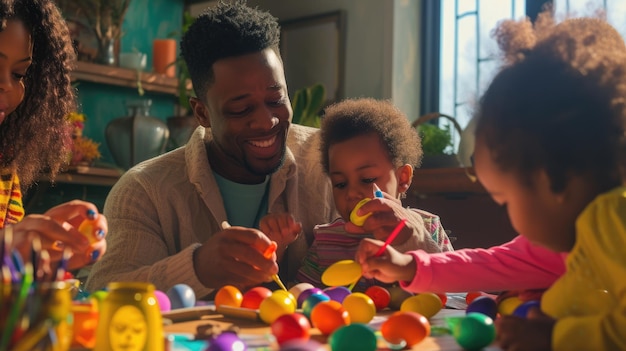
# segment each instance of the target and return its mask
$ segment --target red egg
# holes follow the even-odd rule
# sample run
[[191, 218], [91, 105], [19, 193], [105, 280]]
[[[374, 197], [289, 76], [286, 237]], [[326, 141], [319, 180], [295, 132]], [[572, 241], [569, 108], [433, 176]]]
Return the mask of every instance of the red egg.
[[391, 295], [388, 290], [383, 287], [374, 285], [368, 288], [364, 293], [369, 296], [372, 300], [377, 310], [381, 310], [387, 307], [391, 300]]
[[313, 326], [317, 328], [324, 335], [328, 335], [340, 327], [350, 324], [350, 317], [348, 311], [339, 302], [332, 300], [319, 302], [311, 312], [311, 319]]
[[391, 343], [398, 344], [404, 340], [407, 347], [412, 347], [420, 342], [430, 335], [431, 328], [428, 319], [420, 314], [415, 312], [405, 312], [399, 311], [391, 315], [381, 326], [381, 333], [385, 340]]
[[441, 300], [442, 304], [442, 308], [445, 308], [447, 301], [447, 295], [444, 293], [436, 293], [436, 294]]
[[258, 309], [262, 301], [266, 298], [272, 295], [272, 291], [267, 288], [259, 286], [260, 287], [254, 287], [247, 291], [243, 294], [243, 298], [241, 302], [241, 307], [253, 309]]
[[271, 331], [280, 345], [288, 341], [299, 340], [307, 341], [310, 337], [310, 324], [306, 316], [300, 313], [293, 313], [291, 314], [285, 314], [277, 318], [271, 325]]
[[468, 305], [476, 298], [480, 296], [484, 296], [487, 295], [483, 292], [479, 291], [471, 291], [466, 294], [466, 302]]

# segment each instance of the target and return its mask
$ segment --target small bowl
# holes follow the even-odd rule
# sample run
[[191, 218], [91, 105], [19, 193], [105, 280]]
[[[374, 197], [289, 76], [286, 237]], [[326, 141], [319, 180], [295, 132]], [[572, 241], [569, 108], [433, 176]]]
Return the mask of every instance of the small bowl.
[[126, 53], [119, 53], [119, 66], [123, 68], [139, 70], [145, 69], [147, 62], [147, 56], [145, 53], [137, 52], [130, 52]]

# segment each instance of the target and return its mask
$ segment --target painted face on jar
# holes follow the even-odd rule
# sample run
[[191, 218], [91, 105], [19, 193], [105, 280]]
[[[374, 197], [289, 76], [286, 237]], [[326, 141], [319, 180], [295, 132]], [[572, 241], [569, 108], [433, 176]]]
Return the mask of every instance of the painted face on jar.
[[339, 212], [344, 220], [349, 220], [350, 213], [357, 203], [366, 197], [374, 198], [374, 183], [384, 192], [397, 198], [401, 191], [400, 184], [407, 180], [410, 184], [409, 174], [412, 175], [412, 168], [409, 164], [396, 168], [392, 163], [388, 153], [377, 134], [373, 133], [368, 133], [331, 145], [328, 150], [329, 162], [329, 173], [333, 189], [334, 201]]
[[209, 145], [210, 160], [213, 170], [222, 176], [238, 183], [251, 184], [262, 182], [266, 176], [276, 171], [283, 163], [286, 147], [286, 140], [292, 114], [282, 62], [273, 49], [266, 49], [260, 52], [218, 60], [213, 65], [215, 80], [207, 92], [204, 102], [197, 101], [193, 110], [203, 126], [210, 127], [213, 139]]
[[25, 26], [21, 20], [9, 20], [5, 29], [0, 32], [0, 124], [16, 109], [23, 100], [25, 91], [24, 78], [32, 62], [32, 57], [33, 45], [30, 31]]

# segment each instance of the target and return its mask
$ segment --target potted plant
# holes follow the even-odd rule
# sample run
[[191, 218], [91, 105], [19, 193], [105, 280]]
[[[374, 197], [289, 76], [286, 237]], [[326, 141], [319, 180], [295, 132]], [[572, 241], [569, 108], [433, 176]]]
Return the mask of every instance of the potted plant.
[[321, 124], [321, 118], [320, 114], [325, 102], [325, 88], [322, 84], [318, 83], [309, 87], [305, 87], [295, 91], [292, 101], [293, 117], [292, 122], [298, 124], [319, 128]]
[[[411, 124], [415, 127], [420, 135], [422, 144], [423, 156], [421, 168], [438, 168], [459, 167], [460, 163], [457, 156], [453, 151], [454, 146], [452, 136], [452, 125], [460, 135], [462, 130], [456, 119], [451, 116], [436, 112], [421, 116]], [[427, 122], [442, 117], [451, 121], [451, 124], [444, 128], [439, 127], [437, 124]]]

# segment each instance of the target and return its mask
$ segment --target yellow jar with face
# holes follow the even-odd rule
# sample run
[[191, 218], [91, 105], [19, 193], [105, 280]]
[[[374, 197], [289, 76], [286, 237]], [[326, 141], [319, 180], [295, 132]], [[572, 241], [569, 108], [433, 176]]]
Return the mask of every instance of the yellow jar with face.
[[100, 305], [100, 313], [96, 336], [96, 346], [93, 351], [164, 351], [164, 346], [162, 320], [160, 310], [154, 292], [155, 288], [152, 284], [137, 282], [115, 282], [108, 285], [109, 292]]

